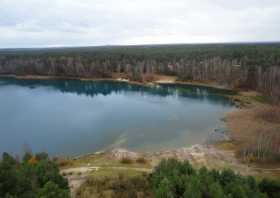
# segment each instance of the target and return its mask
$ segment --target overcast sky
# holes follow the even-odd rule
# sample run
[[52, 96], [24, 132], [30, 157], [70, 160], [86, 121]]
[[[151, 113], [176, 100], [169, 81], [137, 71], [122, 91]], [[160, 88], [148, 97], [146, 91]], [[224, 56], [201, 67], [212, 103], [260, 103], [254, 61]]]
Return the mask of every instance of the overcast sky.
[[152, 44], [169, 43], [188, 43], [223, 42], [266, 41], [280, 41], [280, 0], [0, 0], [0, 48], [25, 47], [81, 46], [100, 45]]

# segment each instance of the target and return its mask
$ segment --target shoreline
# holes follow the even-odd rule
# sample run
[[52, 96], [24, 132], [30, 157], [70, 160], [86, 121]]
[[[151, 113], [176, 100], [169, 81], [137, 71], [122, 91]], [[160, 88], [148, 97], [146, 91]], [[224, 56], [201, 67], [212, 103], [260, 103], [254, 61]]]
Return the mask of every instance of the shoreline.
[[87, 82], [109, 81], [116, 82], [120, 82], [127, 83], [133, 85], [137, 85], [147, 87], [153, 87], [161, 85], [183, 85], [196, 86], [206, 88], [210, 88], [218, 90], [223, 91], [233, 92], [233, 94], [219, 94], [226, 97], [233, 103], [235, 107], [239, 108], [246, 107], [247, 103], [246, 101], [243, 101], [243, 98], [239, 96], [240, 90], [229, 88], [222, 85], [220, 85], [214, 82], [187, 81], [177, 81], [176, 77], [174, 76], [160, 75], [156, 75], [154, 76], [158, 79], [152, 81], [140, 82], [136, 81], [132, 81], [127, 78], [122, 77], [120, 76], [109, 78], [88, 78], [57, 76], [30, 75], [25, 75], [5, 74], [0, 74], [0, 78], [13, 78], [19, 80], [75, 80], [83, 82], [83, 81]]
[[[160, 79], [157, 80], [142, 82], [136, 81], [132, 81], [126, 78], [119, 77], [115, 78], [114, 77], [110, 78], [100, 78], [88, 77], [90, 78], [82, 77], [75, 77], [59, 76], [37, 75], [26, 75], [4, 74], [0, 74], [0, 78], [14, 78], [20, 80], [67, 80], [88, 81], [106, 81], [125, 82], [131, 84], [139, 85], [144, 86], [154, 86], [164, 84], [184, 85], [188, 85], [199, 86], [209, 88], [213, 88], [221, 90], [230, 91], [234, 91], [238, 92], [238, 90], [232, 89], [222, 85], [220, 85], [214, 82], [210, 82], [190, 81], [177, 81], [175, 76], [158, 75], [156, 76]], [[162, 78], [169, 78], [167, 79], [161, 79]]]

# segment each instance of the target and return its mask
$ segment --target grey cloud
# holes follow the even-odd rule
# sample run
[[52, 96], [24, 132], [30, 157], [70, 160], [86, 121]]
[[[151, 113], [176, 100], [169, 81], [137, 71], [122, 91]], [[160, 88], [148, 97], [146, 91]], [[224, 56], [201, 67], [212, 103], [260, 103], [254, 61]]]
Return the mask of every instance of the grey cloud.
[[68, 45], [91, 45], [124, 44], [167, 43], [212, 42], [251, 41], [257, 41], [280, 40], [280, 19], [277, 14], [280, 13], [280, 0], [237, 0], [233, 1], [221, 0], [204, 0], [200, 1], [192, 0], [175, 0], [171, 1], [163, 0], [118, 0], [39, 0], [0, 0], [0, 29], [1, 33], [0, 42], [0, 47], [36, 47]]

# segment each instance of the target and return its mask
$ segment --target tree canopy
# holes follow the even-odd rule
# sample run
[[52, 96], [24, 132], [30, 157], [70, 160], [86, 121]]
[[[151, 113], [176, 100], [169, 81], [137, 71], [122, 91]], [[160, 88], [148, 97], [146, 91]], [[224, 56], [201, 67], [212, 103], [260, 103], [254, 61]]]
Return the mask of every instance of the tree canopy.
[[156, 198], [182, 198], [180, 197], [189, 198], [253, 198], [280, 198], [280, 180], [271, 180], [265, 179], [258, 182], [253, 176], [242, 176], [229, 169], [221, 171], [213, 170], [208, 170], [203, 168], [196, 170], [187, 162], [181, 162], [174, 160], [163, 160], [155, 169], [151, 177], [151, 181], [154, 193]]
[[68, 182], [59, 174], [59, 170], [56, 164], [50, 159], [46, 153], [42, 153], [35, 155], [30, 154], [26, 154], [21, 161], [17, 160], [13, 157], [7, 153], [3, 153], [2, 159], [0, 162], [0, 197], [7, 198], [69, 198], [70, 196], [68, 185]]

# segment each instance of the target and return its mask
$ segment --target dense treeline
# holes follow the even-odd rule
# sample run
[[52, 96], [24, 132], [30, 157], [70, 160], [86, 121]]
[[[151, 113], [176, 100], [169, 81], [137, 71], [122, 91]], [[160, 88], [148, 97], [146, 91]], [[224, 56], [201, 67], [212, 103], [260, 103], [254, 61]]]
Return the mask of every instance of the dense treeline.
[[30, 154], [26, 154], [21, 161], [12, 157], [8, 153], [3, 153], [2, 159], [0, 162], [0, 197], [3, 198], [70, 198], [70, 195], [68, 186], [68, 182], [59, 174], [59, 170], [56, 164], [51, 160], [49, 158], [47, 154], [43, 153], [35, 155]]
[[280, 181], [265, 179], [259, 182], [251, 176], [247, 177], [236, 174], [231, 170], [225, 170], [220, 172], [215, 170], [210, 171], [205, 168], [203, 168], [196, 170], [187, 162], [179, 162], [175, 160], [163, 160], [154, 171], [151, 177], [151, 181], [155, 197], [160, 198], [177, 198], [181, 197], [188, 198], [260, 198], [280, 198]]
[[244, 88], [257, 90], [271, 96], [276, 100], [280, 99], [280, 43], [263, 43], [261, 44], [243, 44], [175, 45], [139, 46], [96, 47], [80, 48], [69, 48], [26, 50], [0, 50], [0, 74], [35, 75], [46, 75], [70, 77], [85, 77], [110, 78], [114, 74], [121, 74], [126, 77], [136, 81], [144, 81], [153, 78], [154, 74], [176, 75], [181, 80], [214, 81], [229, 87], [240, 88]]

